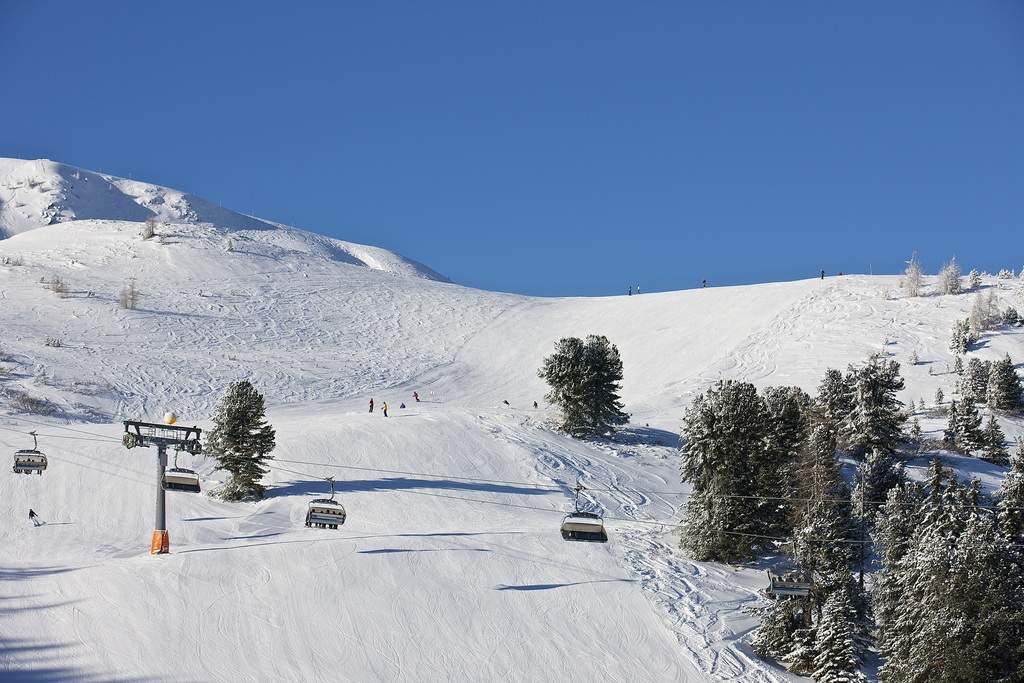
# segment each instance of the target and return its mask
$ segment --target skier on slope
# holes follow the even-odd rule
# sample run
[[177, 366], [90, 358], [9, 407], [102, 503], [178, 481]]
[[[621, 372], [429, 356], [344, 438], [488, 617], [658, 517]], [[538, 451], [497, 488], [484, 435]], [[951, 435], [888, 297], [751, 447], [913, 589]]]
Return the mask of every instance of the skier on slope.
[[820, 272], [820, 277], [823, 281], [825, 278], [825, 271], [823, 268]]
[[33, 509], [30, 508], [29, 513], [29, 518], [33, 523], [37, 527], [42, 525], [42, 522], [40, 521], [38, 516]]
[[416, 402], [420, 402], [420, 399], [417, 391], [413, 391], [413, 396]]
[[538, 405], [537, 401], [534, 401], [533, 404], [534, 409], [538, 409]]
[[405, 403], [403, 402], [401, 403], [400, 404], [400, 409], [405, 409], [406, 407]]
[[369, 411], [371, 414], [374, 410], [374, 402], [373, 398], [369, 398]]
[[386, 401], [382, 403], [382, 406], [383, 416], [386, 417], [388, 416], [388, 405]]

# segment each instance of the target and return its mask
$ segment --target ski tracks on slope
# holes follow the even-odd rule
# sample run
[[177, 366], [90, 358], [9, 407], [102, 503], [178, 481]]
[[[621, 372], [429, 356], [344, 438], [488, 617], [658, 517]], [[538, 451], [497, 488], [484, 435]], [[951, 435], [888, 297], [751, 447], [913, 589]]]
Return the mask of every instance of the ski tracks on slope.
[[[712, 680], [769, 682], [789, 680], [784, 674], [758, 659], [743, 640], [751, 628], [748, 612], [760, 599], [756, 592], [742, 589], [729, 569], [688, 561], [666, 539], [666, 526], [615, 521], [608, 524], [612, 532], [610, 550], [624, 568], [636, 579], [682, 647], [684, 656]], [[536, 472], [561, 484], [566, 496], [572, 496], [571, 485], [577, 480], [586, 487], [607, 490], [585, 492], [588, 507], [602, 507], [609, 516], [647, 522], [664, 520], [673, 525], [678, 518], [676, 511], [683, 497], [642, 493], [643, 489], [668, 490], [677, 486], [658, 474], [665, 469], [646, 471], [641, 460], [623, 460], [632, 448], [650, 449], [650, 446], [631, 447], [618, 444], [598, 445], [576, 442], [538, 426], [527, 417], [510, 414], [477, 416], [495, 437], [523, 448], [534, 455]]]

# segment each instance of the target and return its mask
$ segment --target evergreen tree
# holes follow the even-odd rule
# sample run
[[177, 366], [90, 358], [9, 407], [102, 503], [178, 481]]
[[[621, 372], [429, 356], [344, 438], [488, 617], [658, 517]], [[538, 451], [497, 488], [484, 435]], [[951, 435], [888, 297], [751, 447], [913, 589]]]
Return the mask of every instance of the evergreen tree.
[[267, 470], [263, 468], [276, 444], [275, 430], [265, 421], [264, 398], [249, 381], [233, 382], [217, 404], [213, 418], [213, 429], [209, 432], [206, 446], [209, 453], [215, 457], [219, 467], [230, 474], [231, 478], [222, 491], [221, 496], [227, 500], [262, 499], [265, 489], [261, 481]]
[[912, 418], [909, 429], [907, 433], [907, 440], [912, 446], [916, 447], [920, 446], [922, 439], [922, 430], [919, 422], [917, 418]]
[[[823, 496], [826, 489], [836, 483], [842, 481], [839, 465], [836, 456], [838, 446], [835, 432], [816, 408], [810, 414], [809, 422], [812, 426], [808, 437], [804, 442], [791, 481], [790, 493], [793, 498], [813, 500]], [[800, 511], [798, 507], [797, 514], [799, 519]]]
[[899, 371], [899, 362], [885, 360], [876, 355], [871, 357], [861, 369], [850, 368], [853, 379], [853, 407], [843, 426], [843, 432], [849, 445], [856, 454], [862, 454], [872, 450], [880, 450], [889, 454], [895, 453], [902, 439], [902, 426], [907, 417], [902, 411], [903, 404], [896, 397], [897, 392], [905, 387]]
[[986, 393], [989, 406], [993, 409], [1013, 412], [1021, 410], [1024, 405], [1024, 392], [1020, 378], [1017, 374], [1010, 356], [1007, 354], [1004, 358], [991, 363], [986, 384]]
[[954, 322], [949, 347], [952, 353], [959, 356], [967, 352], [972, 344], [976, 342], [977, 338], [973, 330], [969, 319], [965, 319]]
[[784, 661], [788, 664], [790, 672], [801, 675], [810, 675], [814, 670], [815, 660], [817, 656], [816, 643], [816, 630], [813, 625], [809, 627], [801, 627], [796, 630], [793, 637], [793, 645], [789, 654]]
[[960, 407], [957, 418], [957, 445], [962, 452], [969, 454], [974, 451], [983, 449], [986, 442], [981, 428], [982, 420], [973, 402], [969, 400], [965, 400]]
[[975, 290], [979, 289], [982, 283], [981, 276], [979, 272], [975, 269], [972, 269], [968, 275], [969, 287], [971, 290]]
[[747, 500], [729, 497], [740, 495], [749, 496], [755, 493], [753, 464], [764, 460], [767, 411], [763, 399], [752, 384], [723, 380], [696, 398], [685, 414], [682, 427], [681, 468], [682, 481], [692, 483], [693, 491], [687, 503], [683, 523], [682, 545], [696, 559], [728, 562], [747, 559], [752, 555], [753, 539], [738, 534], [757, 533], [756, 510]]
[[772, 601], [766, 611], [762, 614], [760, 626], [753, 639], [752, 645], [756, 654], [763, 658], [770, 658], [780, 661], [787, 661], [794, 648], [796, 631], [802, 627], [802, 600], [779, 596]]
[[963, 361], [961, 355], [956, 355], [954, 360], [954, 364], [953, 369], [955, 374], [962, 375], [964, 371]]
[[944, 432], [943, 443], [948, 449], [956, 451], [959, 447], [960, 438], [959, 429], [959, 412], [955, 400], [951, 402], [948, 417], [947, 426]]
[[1003, 324], [1010, 326], [1016, 326], [1020, 321], [1020, 316], [1017, 310], [1013, 306], [1009, 306], [1003, 311], [1001, 320]]
[[[1020, 559], [998, 534], [994, 520], [976, 505], [973, 494], [950, 477], [943, 487], [933, 487], [908, 526], [910, 536], [901, 552], [894, 553], [884, 545], [889, 540], [878, 534], [883, 565], [874, 597], [880, 649], [886, 659], [880, 671], [881, 681], [1017, 681], [1024, 658], [1024, 607], [1017, 596], [1023, 585]], [[888, 503], [883, 513], [908, 517], [906, 509], [890, 509]]]
[[992, 363], [973, 357], [968, 360], [967, 366], [959, 382], [959, 391], [964, 402], [985, 402], [988, 388]]
[[1010, 467], [1001, 485], [996, 506], [997, 510], [997, 517], [1000, 529], [1005, 538], [1012, 544], [1024, 544], [1024, 440], [1018, 439], [1017, 447], [1009, 462]]
[[[872, 502], [886, 499], [889, 491], [905, 482], [905, 475], [902, 465], [895, 460], [893, 454], [879, 449], [874, 449], [868, 455], [865, 461], [860, 467], [858, 473], [858, 479], [853, 498], [862, 519], [868, 522], [872, 520]], [[866, 505], [860, 508], [862, 500]]]
[[941, 388], [937, 388], [935, 394], [935, 402], [937, 406], [941, 406], [944, 400], [944, 394]]
[[817, 654], [814, 661], [813, 677], [816, 683], [854, 683], [868, 680], [860, 670], [860, 661], [859, 650], [855, 639], [857, 614], [850, 598], [850, 584], [847, 573], [846, 585], [832, 591], [827, 597], [816, 631], [816, 646]]
[[615, 427], [629, 421], [618, 394], [623, 374], [622, 362], [617, 348], [605, 336], [589, 335], [585, 341], [573, 337], [561, 339], [556, 345], [556, 352], [545, 359], [538, 375], [548, 383], [550, 390], [545, 399], [560, 408], [562, 415], [562, 428], [568, 433], [578, 437], [602, 436], [613, 432]]
[[799, 566], [804, 569], [811, 570], [827, 575], [842, 571], [848, 571], [851, 559], [850, 546], [846, 541], [850, 539], [854, 525], [851, 515], [852, 509], [848, 502], [851, 494], [844, 482], [840, 481], [825, 489], [819, 497], [806, 505], [800, 523], [795, 528], [793, 534], [793, 552]]
[[780, 501], [778, 497], [784, 497], [809, 430], [810, 397], [798, 387], [769, 387], [764, 391], [763, 398], [766, 414], [764, 447], [757, 458], [752, 460], [755, 492], [765, 497], [754, 502], [755, 516], [762, 533], [768, 535], [787, 535], [791, 529], [789, 524], [792, 514], [791, 501]]
[[983, 437], [984, 445], [982, 449], [982, 458], [987, 461], [996, 464], [1003, 465], [1007, 463], [1009, 455], [1005, 445], [1005, 435], [994, 416], [990, 415], [983, 432]]
[[838, 431], [849, 415], [853, 408], [852, 377], [843, 375], [838, 369], [828, 369], [818, 388], [815, 404], [819, 408], [820, 419], [834, 431]]

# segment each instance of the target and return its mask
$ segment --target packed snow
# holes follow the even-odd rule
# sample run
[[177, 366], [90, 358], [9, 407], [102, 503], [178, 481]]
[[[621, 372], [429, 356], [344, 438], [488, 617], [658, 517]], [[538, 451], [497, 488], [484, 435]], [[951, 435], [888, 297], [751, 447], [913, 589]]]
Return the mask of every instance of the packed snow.
[[[19, 680], [483, 680], [778, 681], [796, 678], [753, 654], [749, 644], [766, 580], [761, 569], [692, 562], [678, 548], [678, 513], [688, 494], [678, 475], [679, 421], [686, 404], [720, 378], [799, 386], [812, 393], [827, 367], [844, 368], [874, 352], [888, 353], [903, 365], [905, 402], [953, 390], [948, 331], [969, 311], [974, 295], [903, 297], [893, 276], [847, 276], [774, 284], [602, 298], [537, 299], [463, 288], [402, 257], [229, 212], [184, 193], [46, 162], [3, 160], [0, 169], [0, 263], [0, 452], [31, 446], [32, 429], [51, 462], [44, 475], [0, 476], [0, 678]], [[120, 446], [120, 419], [159, 419], [167, 409], [204, 428], [220, 392], [236, 379], [249, 379], [266, 395], [278, 444], [264, 502], [227, 504], [202, 494], [167, 492], [171, 555], [149, 556], [156, 474], [155, 451]], [[536, 370], [559, 336], [605, 333], [621, 350], [626, 372], [622, 394], [632, 422], [611, 441], [584, 442], [557, 433]], [[557, 530], [580, 481], [586, 507], [605, 511], [610, 543], [566, 543]], [[304, 527], [308, 500], [325, 497], [331, 475], [349, 517], [338, 531]], [[977, 356], [1024, 358], [1024, 332], [1019, 327], [986, 334]], [[207, 493], [224, 478], [211, 459], [180, 454], [177, 464], [198, 470]], [[998, 486], [1002, 468], [949, 455], [963, 475], [979, 474], [988, 489]], [[985, 278], [1003, 302], [1024, 310], [1024, 281]], [[119, 292], [131, 281], [141, 295], [134, 311], [118, 307]], [[941, 431], [943, 419], [920, 414], [925, 433]], [[155, 237], [144, 240], [141, 220], [160, 218]], [[1007, 437], [1024, 434], [1020, 421], [1005, 420]], [[47, 523], [35, 529], [26, 517], [31, 506]]]

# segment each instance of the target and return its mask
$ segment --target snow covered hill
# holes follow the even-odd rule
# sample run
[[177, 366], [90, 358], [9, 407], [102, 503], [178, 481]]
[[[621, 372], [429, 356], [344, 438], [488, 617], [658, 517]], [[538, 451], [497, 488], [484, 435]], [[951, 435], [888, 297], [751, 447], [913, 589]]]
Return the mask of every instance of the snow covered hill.
[[[895, 277], [862, 276], [609, 298], [536, 299], [474, 290], [431, 279], [395, 255], [267, 223], [231, 225], [184, 196], [197, 215], [178, 214], [179, 197], [93, 174], [88, 183], [109, 183], [119, 200], [104, 203], [80, 187], [47, 222], [22, 223], [2, 213], [10, 237], [0, 241], [0, 455], [30, 444], [34, 428], [52, 464], [43, 476], [0, 475], [0, 678], [7, 680], [393, 681], [474, 680], [777, 681], [793, 677], [752, 655], [749, 644], [765, 576], [759, 569], [692, 562], [678, 551], [678, 511], [689, 491], [678, 479], [678, 425], [691, 398], [721, 377], [814, 389], [827, 367], [843, 367], [881, 350], [903, 363], [905, 401], [953, 390], [947, 341], [953, 320], [966, 316], [975, 295], [902, 297]], [[267, 396], [279, 440], [267, 499], [257, 504], [225, 503], [198, 494], [168, 493], [171, 556], [148, 556], [155, 484], [154, 453], [120, 446], [121, 418], [157, 418], [169, 409], [204, 428], [217, 397], [230, 380], [249, 379]], [[625, 365], [623, 396], [633, 421], [612, 441], [588, 444], [553, 432], [537, 369], [560, 335], [604, 333], [620, 347]], [[612, 538], [607, 545], [565, 543], [557, 532], [577, 479], [587, 486], [586, 503], [605, 509]], [[308, 529], [301, 524], [308, 499], [324, 495], [326, 476], [334, 476], [350, 519], [337, 531]], [[984, 337], [973, 355], [1024, 360], [1024, 330], [1003, 328]], [[985, 278], [983, 287], [1024, 311], [1024, 281]], [[197, 469], [209, 491], [224, 477], [209, 459], [182, 455], [180, 464]], [[950, 460], [995, 487], [1003, 470], [951, 456]], [[1, 197], [3, 213], [35, 196], [26, 184]], [[156, 211], [164, 222], [153, 239], [142, 240], [139, 222]], [[131, 282], [140, 294], [135, 309], [119, 307], [120, 292]], [[391, 404], [391, 417], [366, 412], [369, 397]], [[7, 191], [27, 163], [4, 163]], [[920, 413], [925, 433], [938, 433], [942, 419]], [[24, 517], [31, 506], [49, 523], [35, 530]], [[80, 182], [83, 172], [53, 164], [58, 176]], [[1003, 420], [1009, 437], [1024, 433], [1020, 420]]]
[[[282, 249], [293, 249], [377, 270], [443, 281], [448, 279], [423, 265], [381, 248], [345, 242], [234, 212], [196, 196], [169, 188], [94, 172], [44, 159], [34, 160], [0, 158], [0, 239], [42, 227], [71, 221], [94, 220], [141, 222], [152, 219], [161, 223], [207, 226], [224, 236], [223, 243], [228, 239], [272, 243]], [[259, 231], [271, 231], [261, 237]]]

